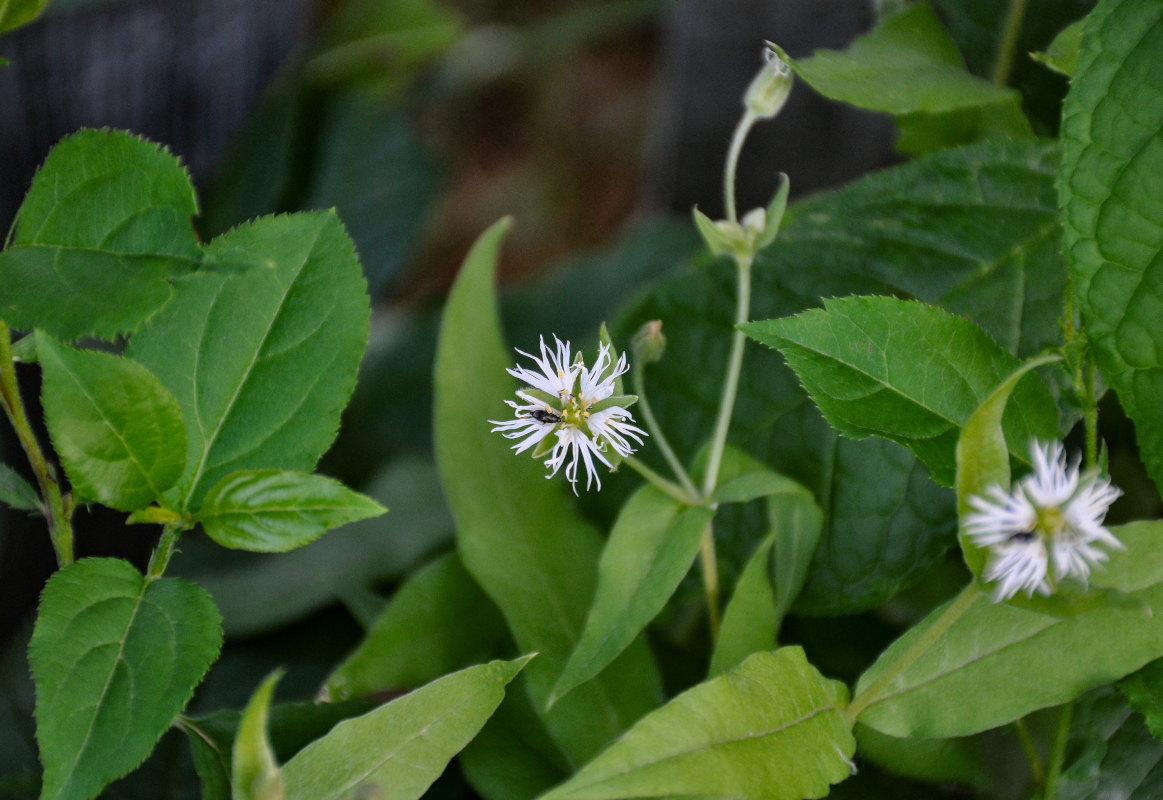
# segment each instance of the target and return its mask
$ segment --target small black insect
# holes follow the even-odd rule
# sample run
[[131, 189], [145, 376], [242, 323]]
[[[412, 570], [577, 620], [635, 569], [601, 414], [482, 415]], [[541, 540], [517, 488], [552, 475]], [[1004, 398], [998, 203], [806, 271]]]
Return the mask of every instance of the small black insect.
[[1020, 531], [1010, 535], [1007, 541], [1014, 542], [1030, 542], [1035, 538], [1035, 534], [1031, 531]]
[[549, 410], [536, 409], [530, 412], [530, 416], [539, 422], [555, 425], [561, 421], [561, 417], [557, 414]]

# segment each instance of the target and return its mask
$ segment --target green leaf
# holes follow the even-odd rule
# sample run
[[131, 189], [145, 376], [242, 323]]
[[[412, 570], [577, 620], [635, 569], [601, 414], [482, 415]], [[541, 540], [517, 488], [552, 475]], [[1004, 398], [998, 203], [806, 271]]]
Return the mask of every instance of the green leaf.
[[456, 672], [355, 719], [341, 722], [328, 734], [302, 750], [283, 766], [287, 800], [338, 800], [359, 787], [377, 786], [400, 800], [419, 798], [443, 771], [449, 760], [471, 740], [504, 698], [505, 687], [533, 656], [526, 656], [514, 661], [497, 661]]
[[662, 609], [675, 591], [697, 556], [702, 535], [711, 521], [714, 511], [705, 507], [684, 507], [653, 486], [646, 485], [636, 491], [627, 502], [615, 522], [599, 562], [597, 589], [579, 642], [570, 657], [548, 700], [550, 706], [580, 685], [592, 679], [615, 659]]
[[48, 0], [0, 0], [0, 34], [32, 21], [43, 9], [47, 4]]
[[955, 45], [941, 25], [928, 2], [919, 2], [882, 19], [875, 30], [859, 38], [845, 52], [818, 50], [811, 58], [795, 60], [793, 67], [812, 87], [825, 96], [873, 110], [896, 114], [903, 114], [920, 111], [937, 112], [1001, 102], [1015, 96], [1016, 92], [969, 74]]
[[282, 675], [282, 671], [276, 671], [267, 677], [252, 696], [242, 714], [232, 749], [231, 771], [232, 800], [282, 800], [284, 784], [267, 730], [267, 717], [274, 689]]
[[24, 329], [40, 328], [67, 342], [87, 335], [108, 338], [135, 330], [173, 297], [171, 280], [192, 270], [200, 260], [199, 245], [190, 220], [198, 208], [188, 174], [175, 157], [155, 144], [118, 131], [85, 130], [67, 137], [55, 146], [34, 177], [30, 190], [18, 213], [10, 246], [0, 254], [0, 315], [14, 327]]
[[190, 446], [183, 476], [169, 498], [182, 510], [197, 511], [205, 494], [222, 478], [238, 470], [274, 468], [310, 472], [334, 438], [343, 406], [349, 399], [368, 334], [369, 302], [353, 245], [333, 212], [266, 217], [216, 238], [206, 247], [206, 258], [221, 266], [261, 264], [248, 269], [198, 273], [180, 282], [175, 300], [131, 341], [128, 354], [151, 369], [174, 394], [184, 411]]
[[715, 677], [737, 666], [748, 656], [756, 652], [776, 649], [778, 623], [775, 605], [775, 598], [770, 577], [771, 552], [777, 533], [773, 530], [758, 546], [740, 574], [724, 613], [708, 671], [708, 677]]
[[1074, 280], [1087, 336], [1092, 343], [1099, 368], [1134, 424], [1139, 451], [1156, 485], [1163, 488], [1163, 352], [1163, 257], [1163, 197], [1154, 189], [1163, 170], [1163, 99], [1151, 72], [1163, 57], [1163, 18], [1155, 4], [1138, 0], [1103, 0], [1088, 18], [1075, 74], [1063, 108], [1063, 156], [1058, 185], [1064, 229], [1063, 249]]
[[[541, 654], [525, 675], [533, 705], [541, 710], [577, 643], [593, 596], [601, 544], [599, 534], [568, 505], [562, 485], [545, 480], [545, 466], [527, 457], [513, 455], [504, 437], [490, 432], [487, 420], [506, 414], [505, 399], [511, 396], [516, 386], [505, 371], [512, 361], [501, 340], [493, 288], [496, 259], [508, 222], [503, 220], [484, 233], [470, 252], [445, 307], [435, 370], [435, 414], [437, 459], [446, 495], [457, 524], [457, 547], [464, 566], [503, 613], [520, 649]], [[552, 736], [572, 763], [582, 763], [653, 706], [660, 691], [658, 672], [643, 641], [639, 640], [592, 682], [575, 690], [542, 716]]]
[[999, 779], [1001, 775], [999, 753], [1012, 748], [1012, 741], [1001, 742], [987, 741], [984, 737], [927, 739], [891, 737], [858, 723], [854, 730], [861, 757], [894, 774], [920, 780], [973, 787], [984, 796], [997, 796], [1000, 787], [1008, 785]]
[[[792, 318], [749, 323], [742, 329], [756, 340], [780, 350], [828, 421], [843, 434], [856, 438], [877, 435], [907, 446], [925, 463], [936, 482], [951, 487], [956, 475], [956, 444], [961, 426], [995, 386], [1018, 366], [1018, 361], [995, 344], [980, 328], [961, 318], [925, 304], [884, 297], [851, 297], [824, 301], [824, 310], [808, 310]], [[1058, 416], [1055, 402], [1045, 387], [1031, 380], [1016, 391], [1015, 403], [1003, 423], [1016, 456], [1026, 459], [1024, 444], [1034, 437], [1048, 439], [1056, 436]]]
[[1132, 707], [1143, 716], [1153, 735], [1158, 739], [1163, 740], [1163, 659], [1157, 659], [1119, 682], [1118, 688], [1126, 697]]
[[1119, 695], [1111, 689], [1093, 691], [1076, 705], [1068, 751], [1073, 760], [1062, 773], [1057, 794], [1058, 800], [1096, 800], [1116, 797], [1131, 800], [1151, 800], [1163, 794], [1163, 744], [1153, 737], [1141, 718], [1130, 709]]
[[17, 510], [30, 511], [37, 509], [41, 506], [41, 500], [37, 491], [21, 476], [6, 464], [0, 463], [0, 501]]
[[177, 400], [148, 369], [132, 360], [100, 352], [74, 349], [59, 344], [42, 331], [37, 333], [37, 348], [43, 370], [42, 401], [51, 438], [72, 485], [80, 496], [126, 512], [141, 508], [158, 499], [179, 479], [186, 460], [186, 427]]
[[543, 800], [585, 799], [590, 800], [617, 800], [628, 797], [690, 795], [762, 800], [793, 800], [827, 795], [830, 785], [849, 776], [855, 744], [846, 714], [847, 690], [841, 683], [824, 679], [807, 661], [800, 647], [787, 647], [774, 652], [755, 654], [729, 673], [695, 686], [645, 718], [564, 784], [544, 795]]
[[1031, 53], [1032, 58], [1052, 70], [1071, 78], [1077, 69], [1079, 54], [1084, 27], [1085, 19], [1080, 19], [1070, 24], [1058, 34], [1044, 52]]
[[261, 552], [283, 552], [311, 543], [329, 530], [344, 524], [381, 515], [388, 510], [370, 498], [353, 491], [337, 481], [326, 476], [270, 469], [236, 471], [220, 480], [205, 497], [198, 518], [208, 536], [224, 547]]
[[[976, 321], [1006, 349], [1024, 359], [1059, 343], [1064, 279], [1053, 178], [1059, 161], [1055, 148], [1043, 145], [978, 145], [928, 156], [793, 204], [776, 241], [759, 255], [753, 268], [752, 319], [784, 317], [818, 304], [820, 298], [862, 293], [912, 296]], [[779, 353], [748, 345], [730, 441], [810, 489], [826, 512], [821, 542], [795, 610], [798, 614], [845, 614], [877, 606], [928, 569], [955, 542], [956, 518], [952, 494], [933, 485], [910, 452], [885, 440], [853, 441], [837, 437], [805, 395]], [[641, 299], [611, 330], [622, 341], [648, 320], [662, 319], [668, 340], [667, 357], [646, 371], [646, 385], [656, 416], [682, 459], [690, 460], [713, 427], [722, 378], [715, 370], [691, 370], [689, 364], [725, 363], [734, 319], [735, 286], [730, 270], [705, 270], [667, 281]], [[741, 566], [760, 536], [723, 540], [722, 561]]]
[[458, 756], [458, 761], [470, 785], [486, 800], [531, 800], [567, 778], [571, 771], [548, 735], [526, 692], [511, 691], [478, 735]]
[[939, 113], [919, 112], [897, 116], [898, 136], [895, 148], [903, 154], [915, 156], [946, 148], [952, 148], [983, 141], [998, 142], [1027, 140], [1033, 138], [1030, 121], [1025, 115], [1016, 97], [1004, 102], [958, 109]]
[[417, 686], [495, 654], [504, 648], [509, 639], [503, 618], [465, 570], [452, 552], [436, 559], [407, 580], [397, 591], [356, 650], [331, 672], [323, 684], [320, 694], [327, 701], [369, 696], [375, 693]]
[[[859, 680], [853, 704], [860, 722], [889, 735], [905, 737], [942, 737], [967, 735], [1008, 723], [1038, 709], [1064, 703], [1092, 688], [1126, 676], [1163, 653], [1163, 618], [1150, 610], [1163, 607], [1163, 522], [1142, 522], [1111, 529], [1128, 549], [1112, 554], [1106, 570], [1092, 576], [1094, 584], [1129, 594], [1139, 605], [1122, 602], [1093, 608], [1071, 616], [1056, 616], [993, 601], [973, 585], [961, 597], [941, 607], [890, 646]], [[912, 650], [918, 640], [929, 640], [921, 651]]]
[[186, 702], [217, 655], [222, 641], [220, 617], [209, 596], [198, 586], [178, 579], [146, 579], [126, 562], [114, 559], [84, 559], [57, 571], [44, 588], [28, 659], [37, 688], [37, 739], [45, 768], [43, 800], [82, 800], [96, 796], [103, 786], [140, 764]]

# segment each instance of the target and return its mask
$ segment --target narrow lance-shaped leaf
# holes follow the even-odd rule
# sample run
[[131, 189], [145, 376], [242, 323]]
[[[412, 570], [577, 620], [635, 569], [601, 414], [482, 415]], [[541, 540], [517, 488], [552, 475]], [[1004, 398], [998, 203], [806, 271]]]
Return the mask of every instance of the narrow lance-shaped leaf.
[[275, 672], [267, 677], [252, 696], [242, 714], [232, 751], [231, 768], [232, 800], [283, 800], [284, 782], [267, 732], [267, 717], [274, 689], [281, 676], [281, 672]]
[[202, 272], [179, 282], [176, 299], [130, 342], [128, 354], [150, 368], [175, 395], [185, 414], [189, 447], [184, 474], [167, 499], [183, 510], [196, 512], [209, 489], [232, 472], [249, 469], [311, 470], [335, 437], [341, 411], [350, 396], [367, 339], [370, 307], [353, 245], [333, 212], [317, 212], [264, 218], [226, 233], [206, 246], [206, 256], [225, 268], [219, 272]]
[[378, 787], [396, 800], [413, 800], [420, 797], [444, 770], [449, 760], [473, 738], [504, 697], [506, 686], [533, 656], [526, 656], [514, 661], [496, 661], [454, 673], [356, 718], [339, 723], [330, 733], [306, 747], [283, 766], [287, 800], [338, 800], [363, 787]]
[[270, 469], [239, 471], [226, 476], [213, 487], [204, 499], [198, 518], [209, 537], [223, 546], [258, 552], [284, 552], [310, 543], [328, 531], [346, 523], [383, 514], [387, 511], [379, 503], [326, 476]]
[[37, 347], [43, 371], [42, 400], [50, 435], [72, 485], [80, 496], [126, 512], [141, 508], [158, 499], [179, 479], [186, 459], [186, 427], [177, 400], [148, 369], [132, 360], [101, 352], [74, 349], [59, 344], [42, 332], [37, 332]]
[[806, 659], [800, 647], [787, 647], [774, 652], [756, 653], [732, 671], [691, 688], [645, 718], [569, 780], [543, 796], [542, 800], [619, 800], [630, 797], [686, 796], [729, 797], [741, 800], [796, 800], [827, 795], [830, 785], [849, 777], [855, 744], [846, 710], [847, 690], [841, 683], [824, 679]]
[[1157, 65], [1163, 61], [1163, 17], [1154, 3], [1137, 0], [1103, 0], [1088, 17], [1080, 49], [1078, 65], [1064, 104], [1062, 130], [1063, 152], [1058, 191], [1063, 213], [1063, 249], [1074, 280], [1087, 338], [1092, 343], [1099, 368], [1134, 424], [1139, 451], [1156, 486], [1163, 487], [1163, 324], [1163, 194], [1156, 190], [1163, 171], [1163, 99], [1155, 75]]
[[96, 796], [105, 785], [141, 764], [181, 709], [217, 655], [222, 642], [221, 619], [209, 595], [197, 585], [178, 579], [146, 579], [126, 562], [114, 559], [83, 559], [57, 572], [45, 586], [28, 656], [37, 689], [37, 738], [45, 770], [42, 800], [85, 800]]
[[0, 463], [0, 501], [18, 510], [29, 511], [36, 509], [42, 504], [38, 493], [27, 481], [6, 464]]
[[506, 415], [505, 401], [517, 387], [505, 370], [511, 363], [501, 339], [493, 285], [498, 251], [509, 222], [501, 221], [484, 233], [470, 252], [445, 306], [435, 369], [435, 426], [437, 459], [447, 499], [456, 520], [458, 551], [465, 567], [503, 613], [519, 648], [540, 655], [524, 674], [530, 697], [558, 746], [573, 763], [582, 763], [654, 705], [661, 689], [658, 672], [643, 641], [636, 641], [595, 680], [576, 689], [545, 712], [545, 703], [580, 635], [594, 590], [601, 543], [598, 534], [566, 501], [562, 485], [546, 480], [544, 464], [511, 452], [507, 440], [489, 430], [488, 419]]
[[197, 204], [188, 174], [172, 154], [152, 143], [120, 131], [84, 130], [65, 138], [55, 146], [35, 176], [20, 210], [8, 248], [0, 252], [0, 313], [13, 327], [24, 329], [40, 328], [67, 342], [88, 335], [109, 338], [134, 330], [172, 298], [171, 279], [189, 273], [201, 260], [201, 251], [190, 219], [197, 214]]

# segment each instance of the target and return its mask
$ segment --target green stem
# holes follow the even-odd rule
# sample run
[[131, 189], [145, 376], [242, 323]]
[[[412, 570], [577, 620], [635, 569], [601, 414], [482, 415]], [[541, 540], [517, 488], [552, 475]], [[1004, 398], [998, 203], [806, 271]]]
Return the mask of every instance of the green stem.
[[1043, 795], [1043, 800], [1055, 800], [1057, 792], [1057, 786], [1064, 763], [1072, 719], [1073, 703], [1068, 703], [1061, 707], [1058, 724], [1046, 774]]
[[45, 458], [38, 441], [29, 423], [19, 391], [11, 348], [10, 331], [6, 323], [0, 320], [0, 404], [11, 423], [35, 475], [44, 503], [43, 509], [49, 526], [50, 535], [59, 567], [65, 567], [74, 562], [73, 535], [71, 524], [72, 502], [70, 495], [63, 495], [53, 470]]
[[713, 536], [713, 523], [709, 520], [700, 541], [700, 557], [705, 595], [708, 609], [708, 618], [712, 642], [717, 642], [721, 626], [721, 617], [719, 605], [720, 594], [719, 587], [716, 551]]
[[1019, 37], [1027, 6], [1029, 0], [1011, 0], [1002, 39], [999, 45], [992, 78], [993, 82], [1000, 86], [1006, 85], [1009, 78]]
[[735, 178], [738, 161], [743, 144], [751, 128], [757, 120], [756, 116], [748, 109], [739, 122], [734, 132], [730, 145], [725, 166], [724, 179], [724, 206], [727, 217], [731, 222], [738, 223], [735, 198]]
[[653, 485], [681, 504], [691, 506], [698, 506], [704, 504], [697, 494], [689, 493], [682, 487], [661, 475], [633, 456], [628, 456], [623, 459], [622, 463], [632, 468]]
[[1084, 423], [1086, 438], [1086, 464], [1089, 469], [1097, 466], [1098, 452], [1098, 411], [1097, 400], [1095, 396], [1095, 366], [1089, 356], [1089, 348], [1084, 353], [1084, 363], [1082, 367], [1082, 386], [1084, 401]]
[[655, 417], [647, 397], [641, 361], [636, 360], [632, 369], [632, 373], [638, 398], [638, 404], [643, 421], [651, 436], [681, 485], [693, 497], [698, 497], [699, 493], [691, 479], [670, 445]]
[[970, 582], [962, 592], [948, 605], [939, 618], [929, 625], [882, 674], [856, 695], [848, 706], [847, 713], [850, 719], [855, 721], [866, 708], [882, 699], [882, 694], [898, 677], [943, 636], [948, 629], [965, 613], [981, 593], [976, 582]]
[[711, 497], [717, 485], [718, 474], [730, 424], [739, 383], [746, 336], [738, 327], [748, 321], [751, 286], [750, 268], [751, 258], [739, 258], [736, 313], [727, 370], [712, 438], [703, 485], [703, 497]]
[[1023, 720], [1019, 719], [1012, 724], [1018, 737], [1030, 767], [1031, 775], [1036, 785], [1044, 786], [1045, 774], [1041, 758], [1031, 735]]
[[147, 569], [147, 577], [152, 579], [159, 578], [163, 575], [174, 552], [181, 533], [188, 529], [188, 524], [184, 521], [181, 522], [167, 523], [164, 527], [157, 547], [152, 556]]

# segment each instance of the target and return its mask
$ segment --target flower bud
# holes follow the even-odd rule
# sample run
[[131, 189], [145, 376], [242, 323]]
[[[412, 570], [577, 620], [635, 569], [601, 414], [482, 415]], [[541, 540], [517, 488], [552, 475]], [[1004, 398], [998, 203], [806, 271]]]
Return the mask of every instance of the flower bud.
[[793, 79], [792, 71], [782, 50], [771, 42], [767, 42], [764, 52], [764, 65], [748, 87], [744, 97], [744, 104], [750, 113], [760, 119], [770, 119], [777, 115], [786, 102], [791, 90]]
[[635, 358], [643, 364], [654, 363], [660, 360], [665, 350], [666, 344], [666, 339], [662, 332], [662, 320], [653, 320], [644, 324], [632, 338], [631, 345]]

